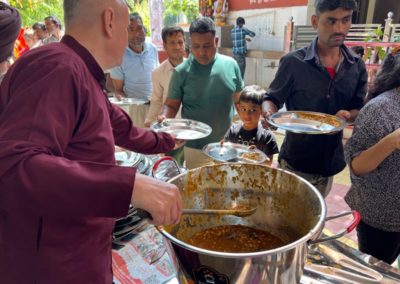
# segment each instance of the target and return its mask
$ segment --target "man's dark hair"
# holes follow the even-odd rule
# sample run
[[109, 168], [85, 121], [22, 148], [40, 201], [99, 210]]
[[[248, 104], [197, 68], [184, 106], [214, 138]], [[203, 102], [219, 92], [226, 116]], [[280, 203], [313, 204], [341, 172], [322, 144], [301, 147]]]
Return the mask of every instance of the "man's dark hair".
[[141, 17], [138, 12], [134, 12], [130, 14], [129, 15], [129, 20], [131, 21], [133, 20], [140, 21], [143, 25], [143, 21]]
[[214, 21], [213, 23], [213, 20], [208, 17], [199, 17], [192, 22], [189, 29], [190, 35], [193, 33], [196, 33], [203, 34], [211, 32], [214, 36], [216, 32]]
[[54, 16], [48, 16], [44, 19], [47, 20], [48, 20], [52, 22], [57, 28], [61, 29], [62, 27], [61, 22]]
[[352, 46], [351, 49], [355, 54], [360, 56], [360, 58], [363, 58], [365, 51], [364, 47], [360, 46]]
[[140, 21], [141, 24], [143, 28], [145, 35], [147, 32], [147, 30], [142, 19], [142, 18], [138, 12], [134, 12], [129, 14], [129, 21]]
[[45, 25], [43, 23], [37, 22], [33, 24], [32, 27], [33, 30], [40, 30], [45, 31], [46, 29]]
[[336, 10], [336, 9], [341, 8], [345, 10], [357, 10], [357, 4], [355, 0], [315, 0], [315, 4], [316, 14], [317, 16], [324, 12]]
[[238, 26], [246, 24], [245, 23], [245, 19], [243, 17], [239, 17], [236, 19], [236, 23]]
[[182, 28], [178, 26], [173, 26], [169, 27], [164, 27], [162, 30], [162, 39], [164, 43], [166, 42], [167, 38], [177, 33], [181, 33], [183, 37], [184, 36], [184, 32]]
[[249, 85], [244, 88], [240, 94], [239, 98], [239, 102], [243, 102], [252, 103], [260, 106], [262, 105], [264, 96], [266, 92], [264, 89], [257, 85]]
[[376, 77], [374, 81], [373, 85], [369, 91], [365, 101], [368, 101], [376, 97], [385, 92], [396, 88], [400, 86], [400, 48], [395, 48], [392, 52], [387, 55], [382, 64], [381, 68]]

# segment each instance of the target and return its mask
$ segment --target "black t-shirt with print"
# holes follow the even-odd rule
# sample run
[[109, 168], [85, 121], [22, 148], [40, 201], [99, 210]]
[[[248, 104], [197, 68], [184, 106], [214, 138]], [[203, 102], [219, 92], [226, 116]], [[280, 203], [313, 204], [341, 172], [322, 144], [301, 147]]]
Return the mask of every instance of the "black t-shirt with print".
[[241, 122], [232, 125], [225, 135], [224, 141], [229, 142], [236, 143], [244, 145], [249, 146], [255, 145], [257, 149], [263, 152], [267, 155], [271, 155], [279, 153], [278, 146], [274, 135], [271, 131], [266, 129], [262, 127], [261, 123], [258, 124], [258, 127], [252, 130], [248, 131], [244, 129]]

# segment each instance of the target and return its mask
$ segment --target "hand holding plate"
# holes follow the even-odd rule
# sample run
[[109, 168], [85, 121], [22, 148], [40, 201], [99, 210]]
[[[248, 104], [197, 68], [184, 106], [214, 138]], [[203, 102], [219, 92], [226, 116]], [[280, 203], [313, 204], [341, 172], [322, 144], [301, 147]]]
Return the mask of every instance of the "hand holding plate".
[[264, 101], [262, 105], [262, 115], [263, 119], [261, 121], [262, 125], [265, 129], [276, 130], [277, 128], [269, 123], [269, 120], [270, 116], [277, 112], [278, 110], [274, 103], [273, 103], [270, 101]]
[[161, 114], [162, 115], [158, 115], [157, 117], [157, 121], [158, 123], [162, 123], [166, 118], [166, 116]]
[[349, 111], [345, 110], [339, 110], [336, 114], [336, 116], [343, 119], [347, 122], [351, 119], [351, 113]]
[[185, 144], [187, 140], [180, 139], [176, 139], [176, 135], [174, 134], [169, 134], [174, 138], [175, 142], [175, 145], [173, 149], [174, 150], [175, 150], [181, 147]]
[[122, 94], [116, 93], [114, 93], [114, 97], [119, 101], [121, 101], [125, 98]]

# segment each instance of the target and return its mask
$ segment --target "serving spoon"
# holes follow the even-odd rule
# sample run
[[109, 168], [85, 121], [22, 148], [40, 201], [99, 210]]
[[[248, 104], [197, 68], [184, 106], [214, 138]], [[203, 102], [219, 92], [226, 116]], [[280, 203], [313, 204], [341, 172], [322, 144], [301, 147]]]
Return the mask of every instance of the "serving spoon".
[[[237, 207], [239, 208], [225, 209], [184, 209], [182, 210], [182, 214], [189, 215], [230, 215], [240, 217], [247, 217], [252, 215], [256, 212], [257, 208], [257, 207], [248, 208], [246, 207]], [[138, 208], [137, 210], [137, 214], [142, 218], [152, 219], [151, 214], [148, 212], [144, 210]]]
[[199, 214], [220, 215], [231, 215], [239, 217], [247, 217], [252, 215], [256, 212], [257, 208], [258, 207], [255, 207], [251, 208], [243, 208], [223, 209], [184, 209], [182, 210], [182, 214], [194, 215]]

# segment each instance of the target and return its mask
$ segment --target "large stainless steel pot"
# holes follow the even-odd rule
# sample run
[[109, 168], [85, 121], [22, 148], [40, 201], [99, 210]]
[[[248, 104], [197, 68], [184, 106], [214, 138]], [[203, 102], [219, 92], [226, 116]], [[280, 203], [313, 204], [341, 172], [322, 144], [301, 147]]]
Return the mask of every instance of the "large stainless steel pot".
[[[299, 283], [304, 267], [308, 246], [311, 241], [316, 241], [322, 231], [326, 217], [326, 206], [323, 198], [317, 190], [307, 181], [289, 172], [259, 165], [249, 164], [218, 164], [195, 169], [169, 180], [179, 187], [183, 198], [184, 208], [229, 208], [239, 204], [249, 204], [259, 207], [254, 215], [244, 218], [232, 216], [221, 216], [183, 215], [181, 221], [178, 225], [162, 227], [158, 230], [171, 241], [185, 275], [196, 283], [280, 283], [284, 284]], [[226, 253], [207, 250], [188, 245], [185, 241], [196, 232], [210, 227], [228, 224], [240, 224], [266, 230], [287, 241], [288, 245], [272, 250], [249, 253]]]

